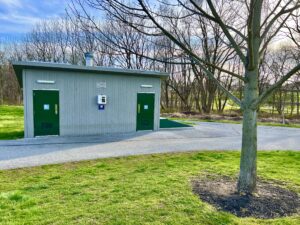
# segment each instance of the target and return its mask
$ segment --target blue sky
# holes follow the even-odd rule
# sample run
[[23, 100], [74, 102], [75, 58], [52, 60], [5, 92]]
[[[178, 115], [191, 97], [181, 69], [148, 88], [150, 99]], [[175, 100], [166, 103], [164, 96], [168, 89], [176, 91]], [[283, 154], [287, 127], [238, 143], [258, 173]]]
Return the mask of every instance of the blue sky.
[[23, 35], [27, 32], [31, 30], [32, 26], [37, 22], [43, 19], [49, 19], [61, 16], [65, 13], [65, 9], [68, 3], [68, 0], [0, 0], [0, 38], [4, 41], [9, 41], [9, 39], [14, 39], [18, 38]]

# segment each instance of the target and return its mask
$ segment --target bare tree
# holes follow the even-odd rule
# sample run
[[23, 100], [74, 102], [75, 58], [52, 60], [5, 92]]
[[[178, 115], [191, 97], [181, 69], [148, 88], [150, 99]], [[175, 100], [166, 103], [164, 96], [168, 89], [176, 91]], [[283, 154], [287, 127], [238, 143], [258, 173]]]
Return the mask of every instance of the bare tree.
[[[242, 148], [238, 186], [238, 192], [250, 194], [256, 189], [257, 163], [257, 111], [260, 104], [265, 101], [272, 92], [277, 89], [300, 69], [300, 64], [296, 64], [292, 69], [288, 71], [276, 82], [260, 93], [258, 87], [260, 75], [260, 65], [264, 55], [273, 38], [280, 33], [283, 26], [295, 11], [300, 8], [299, 0], [266, 1], [260, 0], [234, 1], [224, 0], [220, 1], [206, 0], [207, 1], [190, 0], [156, 1], [154, 5], [153, 1], [139, 0], [132, 2], [113, 0], [76, 0], [82, 8], [87, 7], [104, 10], [110, 13], [113, 17], [134, 28], [134, 29], [150, 36], [158, 36], [162, 35], [167, 37], [176, 44], [176, 46], [189, 56], [194, 63], [201, 68], [208, 78], [215, 82], [216, 86], [226, 93], [232, 101], [236, 103], [240, 107], [243, 112], [243, 127]], [[243, 75], [229, 71], [209, 62], [188, 45], [179, 33], [181, 32], [182, 23], [188, 16], [192, 21], [199, 17], [204, 18], [219, 26], [224, 36], [222, 41], [228, 45], [238, 56], [243, 66]], [[226, 89], [213, 73], [206, 66], [210, 66], [214, 68], [237, 78], [243, 82], [243, 99], [240, 99]], [[137, 18], [135, 21], [127, 20], [127, 16]], [[268, 10], [263, 9], [267, 4]], [[163, 10], [168, 8], [172, 8], [172, 10]], [[233, 16], [237, 19], [230, 20]], [[192, 27], [196, 30], [200, 27]]]

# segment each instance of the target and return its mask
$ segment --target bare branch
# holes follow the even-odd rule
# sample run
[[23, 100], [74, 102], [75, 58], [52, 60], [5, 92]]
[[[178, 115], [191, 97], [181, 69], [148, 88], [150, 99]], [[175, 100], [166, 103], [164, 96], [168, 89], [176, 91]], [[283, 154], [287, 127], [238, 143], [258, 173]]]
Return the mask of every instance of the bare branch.
[[300, 70], [300, 64], [299, 64], [296, 66], [285, 75], [277, 82], [275, 83], [263, 92], [253, 104], [252, 106], [256, 108], [275, 90], [277, 89], [285, 82]]
[[192, 57], [205, 72], [208, 77], [216, 82], [217, 86], [225, 92], [237, 105], [241, 106], [241, 101], [224, 87], [222, 85], [206, 67], [202, 65], [203, 61], [203, 60], [199, 58], [196, 54], [189, 49], [182, 43], [176, 39], [173, 35], [161, 26], [154, 18], [150, 13], [146, 7], [143, 1], [144, 0], [138, 0], [139, 4], [140, 4], [144, 11], [153, 23], [169, 38], [175, 43], [183, 49], [186, 53]]
[[[237, 44], [233, 37], [231, 35], [225, 24], [224, 24], [222, 20], [218, 14], [211, 0], [207, 0], [207, 2], [217, 22], [220, 26], [222, 29], [224, 33], [228, 39], [239, 56], [242, 62], [246, 65], [246, 58], [241, 49]], [[189, 0], [192, 2], [197, 5], [194, 1], [195, 0]]]
[[283, 15], [286, 14], [291, 13], [295, 10], [300, 8], [300, 4], [298, 0], [298, 2], [299, 3], [295, 4], [296, 5], [292, 7], [287, 9], [287, 8], [289, 4], [293, 0], [290, 0], [289, 3], [288, 3], [283, 7], [282, 8], [272, 19], [266, 27], [262, 35], [261, 36], [262, 39], [264, 39], [267, 35], [273, 26], [274, 24], [277, 20], [279, 18]]

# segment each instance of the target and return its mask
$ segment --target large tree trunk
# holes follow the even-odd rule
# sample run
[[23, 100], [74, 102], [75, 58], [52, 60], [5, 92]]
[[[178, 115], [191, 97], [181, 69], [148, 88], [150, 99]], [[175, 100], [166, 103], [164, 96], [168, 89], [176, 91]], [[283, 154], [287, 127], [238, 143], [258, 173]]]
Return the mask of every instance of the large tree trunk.
[[240, 167], [240, 171], [238, 183], [238, 189], [239, 193], [244, 194], [250, 194], [254, 192], [256, 187], [257, 165], [257, 109], [252, 107], [251, 108], [251, 103], [255, 101], [258, 96], [258, 92], [257, 71], [249, 71], [245, 73], [248, 80], [245, 86], [244, 93], [243, 121], [242, 138], [242, 145]]

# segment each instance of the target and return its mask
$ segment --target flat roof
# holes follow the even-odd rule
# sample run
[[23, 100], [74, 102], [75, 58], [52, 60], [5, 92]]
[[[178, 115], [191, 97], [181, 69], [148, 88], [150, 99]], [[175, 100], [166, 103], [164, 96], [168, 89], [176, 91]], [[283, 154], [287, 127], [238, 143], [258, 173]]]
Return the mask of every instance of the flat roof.
[[162, 78], [166, 78], [170, 75], [168, 73], [155, 71], [138, 70], [134, 69], [125, 69], [109, 67], [91, 66], [81, 66], [68, 64], [58, 63], [41, 62], [27, 61], [13, 61], [12, 65], [16, 74], [18, 81], [22, 88], [22, 70], [26, 69], [45, 70], [60, 71], [81, 72], [88, 73], [102, 74], [115, 75], [125, 75], [153, 77]]

